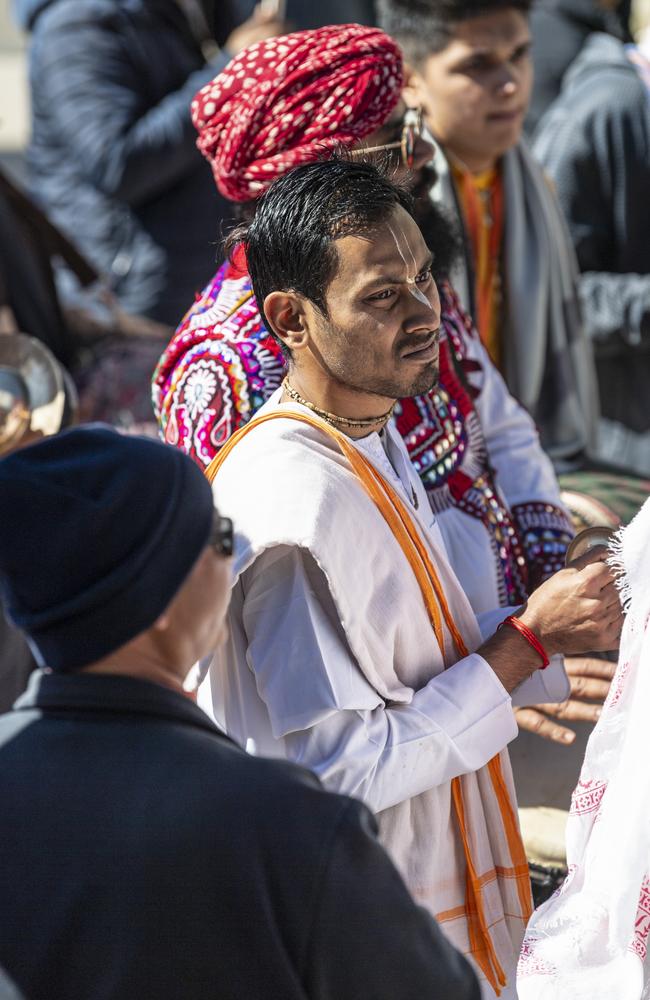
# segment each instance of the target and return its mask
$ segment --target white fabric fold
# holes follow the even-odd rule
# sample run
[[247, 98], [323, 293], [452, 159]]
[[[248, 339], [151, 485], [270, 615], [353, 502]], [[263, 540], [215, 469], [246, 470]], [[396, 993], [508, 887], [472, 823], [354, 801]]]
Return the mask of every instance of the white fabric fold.
[[[386, 522], [335, 445], [321, 430], [290, 420], [275, 419], [252, 429], [229, 453], [213, 484], [219, 510], [237, 521], [235, 585], [229, 618], [230, 642], [215, 656], [198, 698], [232, 737], [255, 752], [289, 757], [319, 773], [329, 787], [359, 795], [377, 810], [382, 839], [418, 900], [441, 918], [445, 932], [466, 954], [471, 951], [466, 912], [465, 857], [451, 800], [451, 779], [459, 774], [471, 852], [481, 885], [483, 911], [493, 945], [510, 983], [500, 996], [514, 998], [514, 972], [523, 926], [520, 914], [527, 897], [526, 867], [514, 862], [492, 780], [484, 765], [517, 734], [509, 696], [485, 661], [473, 653], [454, 664], [452, 637], [443, 625], [447, 662], [438, 644], [413, 570]], [[477, 650], [482, 639], [476, 618], [449, 564], [442, 539], [423, 488], [394, 429], [389, 427], [383, 441], [375, 434], [356, 444], [400, 493], [435, 566], [455, 622], [469, 650]], [[514, 792], [507, 754], [499, 754], [504, 794], [513, 801]], [[484, 979], [482, 986], [486, 999], [496, 996]], [[262, 412], [278, 407], [273, 396]]]
[[533, 914], [526, 933], [518, 974], [519, 1000], [637, 1000], [650, 994], [650, 967], [646, 956], [650, 924], [650, 781], [647, 774], [648, 714], [650, 698], [650, 499], [619, 537], [613, 561], [623, 573], [621, 584], [627, 610], [617, 670], [602, 714], [590, 738], [578, 784], [573, 795], [566, 836], [569, 873], [560, 891]]

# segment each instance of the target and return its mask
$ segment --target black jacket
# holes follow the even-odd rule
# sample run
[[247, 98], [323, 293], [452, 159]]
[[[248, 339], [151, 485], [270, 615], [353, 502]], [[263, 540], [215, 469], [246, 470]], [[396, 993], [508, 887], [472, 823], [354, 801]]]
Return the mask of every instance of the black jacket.
[[[376, 25], [375, 0], [294, 0], [285, 0], [285, 17], [292, 31], [311, 29], [331, 24], [356, 23], [367, 25]], [[218, 44], [223, 45], [232, 30], [251, 16], [256, 5], [256, 0], [202, 0], [204, 9]]]
[[196, 291], [200, 290], [212, 274], [221, 216], [231, 214], [216, 191], [209, 166], [195, 147], [196, 135], [190, 119], [190, 103], [195, 93], [217, 73], [227, 59], [221, 56], [208, 66], [177, 0], [16, 0], [15, 5], [21, 26], [31, 32], [30, 81], [32, 104], [32, 135], [27, 157], [32, 191], [51, 218], [111, 282], [124, 308], [175, 326]]
[[384, 1000], [479, 1000], [478, 985], [468, 965], [445, 940], [432, 919], [413, 903], [396, 871], [375, 839], [375, 822], [361, 802], [324, 792], [312, 775], [288, 763], [251, 758], [220, 733], [201, 710], [179, 694], [143, 681], [106, 676], [36, 674], [14, 711], [0, 718], [0, 964], [29, 1000], [209, 1000], [296, 1000], [306, 998]]
[[630, 9], [630, 0], [619, 0], [615, 8], [608, 9], [596, 0], [538, 0], [532, 6], [530, 18], [534, 72], [533, 89], [525, 126], [528, 136], [532, 135], [542, 116], [559, 94], [565, 74], [581, 50], [589, 35], [595, 32], [605, 32], [624, 40], [631, 40], [627, 23]]
[[620, 41], [604, 34], [593, 34], [567, 76], [560, 96], [540, 123], [533, 150], [552, 179], [574, 243], [582, 276], [580, 288], [585, 327], [594, 344], [599, 382], [603, 424], [601, 430], [601, 457], [650, 475], [650, 177], [650, 95]]

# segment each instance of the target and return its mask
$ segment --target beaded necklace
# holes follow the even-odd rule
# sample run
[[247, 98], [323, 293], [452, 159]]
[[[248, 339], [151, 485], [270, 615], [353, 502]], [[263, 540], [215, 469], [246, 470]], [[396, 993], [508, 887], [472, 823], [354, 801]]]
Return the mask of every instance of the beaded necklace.
[[380, 423], [385, 423], [392, 415], [397, 402], [394, 402], [388, 411], [382, 415], [364, 418], [352, 419], [334, 414], [319, 408], [313, 403], [302, 397], [290, 384], [286, 376], [282, 384], [282, 388], [292, 400], [306, 407], [331, 425], [352, 428], [367, 428], [375, 426]]

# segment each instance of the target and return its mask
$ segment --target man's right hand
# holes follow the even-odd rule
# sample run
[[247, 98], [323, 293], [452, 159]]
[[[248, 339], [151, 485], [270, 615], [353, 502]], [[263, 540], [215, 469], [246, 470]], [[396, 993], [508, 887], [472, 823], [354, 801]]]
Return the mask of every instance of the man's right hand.
[[605, 547], [598, 547], [578, 558], [568, 567], [558, 572], [543, 584], [530, 596], [524, 610], [517, 616], [536, 634], [549, 656], [556, 653], [573, 654], [610, 651], [617, 648], [623, 623], [623, 615], [612, 569], [606, 564], [607, 551]]
[[[605, 561], [607, 549], [600, 547], [584, 555], [543, 583], [530, 597], [517, 616], [537, 637], [549, 657], [557, 653], [577, 654], [615, 650], [618, 646], [623, 620], [623, 614], [612, 571]], [[504, 628], [495, 633], [478, 651], [488, 662], [507, 691], [511, 692], [541, 666], [539, 653], [513, 628]]]

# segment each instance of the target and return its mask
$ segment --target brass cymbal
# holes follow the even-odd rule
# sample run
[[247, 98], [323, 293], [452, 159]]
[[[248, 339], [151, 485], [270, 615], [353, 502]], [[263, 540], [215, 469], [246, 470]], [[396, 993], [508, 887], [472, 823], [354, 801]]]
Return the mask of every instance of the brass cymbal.
[[598, 546], [608, 546], [617, 529], [606, 526], [590, 526], [579, 532], [572, 540], [567, 549], [565, 560], [565, 565], [569, 565], [575, 559], [592, 549]]
[[61, 367], [52, 354], [40, 341], [23, 334], [0, 334], [0, 454], [14, 448], [29, 431], [40, 436], [54, 434], [60, 429], [65, 403], [64, 381]]

